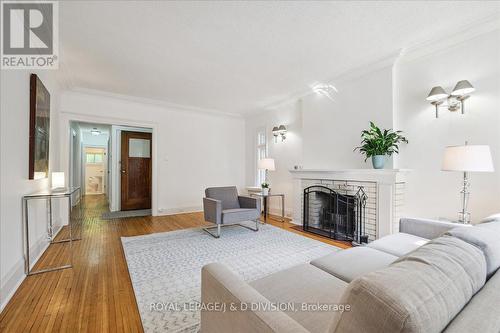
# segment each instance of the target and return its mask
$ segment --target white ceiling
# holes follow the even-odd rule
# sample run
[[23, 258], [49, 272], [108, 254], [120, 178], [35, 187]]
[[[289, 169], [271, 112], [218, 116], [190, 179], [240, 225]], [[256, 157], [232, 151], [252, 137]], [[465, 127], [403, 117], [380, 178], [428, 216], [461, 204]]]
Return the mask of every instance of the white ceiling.
[[250, 112], [304, 90], [312, 83], [329, 79], [341, 72], [384, 58], [402, 48], [459, 30], [468, 24], [500, 13], [500, 1], [403, 1], [275, 2], [209, 1], [199, 2], [143, 1], [79, 1], [60, 3], [61, 60], [73, 87], [97, 90], [240, 114]]

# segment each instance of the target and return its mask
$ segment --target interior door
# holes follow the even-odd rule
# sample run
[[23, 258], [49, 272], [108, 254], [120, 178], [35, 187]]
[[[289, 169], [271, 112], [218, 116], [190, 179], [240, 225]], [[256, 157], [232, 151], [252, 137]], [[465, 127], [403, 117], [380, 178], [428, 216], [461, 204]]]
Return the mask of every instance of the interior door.
[[151, 205], [152, 160], [151, 156], [152, 140], [151, 133], [125, 131], [121, 131], [121, 210], [150, 209]]

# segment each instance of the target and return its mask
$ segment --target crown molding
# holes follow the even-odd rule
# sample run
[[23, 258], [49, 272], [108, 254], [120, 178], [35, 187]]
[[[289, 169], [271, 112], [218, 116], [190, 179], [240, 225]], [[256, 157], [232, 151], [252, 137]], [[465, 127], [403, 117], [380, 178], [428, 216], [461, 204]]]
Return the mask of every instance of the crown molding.
[[[442, 51], [474, 38], [500, 29], [500, 14], [493, 14], [484, 18], [465, 25], [458, 31], [454, 29], [435, 37], [415, 43], [394, 52], [385, 57], [373, 62], [370, 62], [360, 66], [343, 70], [332, 76], [332, 78], [322, 83], [335, 85], [341, 82], [345, 82], [359, 78], [365, 75], [389, 66], [394, 66], [395, 63], [401, 63], [410, 62], [432, 54], [436, 52]], [[285, 98], [275, 102], [266, 104], [258, 108], [263, 111], [255, 113], [248, 112], [243, 115], [247, 118], [261, 115], [267, 112], [271, 112], [280, 107], [294, 102], [309, 95], [313, 94], [312, 87], [291, 94]]]
[[104, 91], [85, 88], [78, 87], [74, 87], [66, 92], [75, 93], [95, 96], [116, 99], [128, 102], [150, 105], [170, 109], [181, 110], [195, 113], [208, 114], [216, 116], [228, 117], [233, 118], [243, 118], [242, 114], [233, 113], [229, 113], [217, 110], [186, 105], [178, 104], [165, 101], [134, 96], [115, 93]]
[[442, 34], [439, 36], [415, 43], [407, 47], [403, 48], [401, 56], [398, 62], [411, 62], [438, 52], [443, 51], [477, 37], [500, 29], [500, 14], [493, 14], [482, 19], [465, 25], [458, 31], [455, 29]]

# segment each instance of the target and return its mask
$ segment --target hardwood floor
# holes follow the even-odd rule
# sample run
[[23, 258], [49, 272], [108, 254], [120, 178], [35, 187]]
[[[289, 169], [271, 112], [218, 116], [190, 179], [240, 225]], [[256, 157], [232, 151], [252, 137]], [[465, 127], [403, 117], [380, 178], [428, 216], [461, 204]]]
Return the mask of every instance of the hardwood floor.
[[[84, 212], [82, 226], [82, 240], [73, 242], [73, 268], [53, 272], [30, 276], [25, 279], [0, 316], [0, 332], [142, 332], [142, 327], [120, 239], [123, 236], [133, 236], [210, 225], [203, 220], [203, 213], [192, 213], [158, 217], [137, 217], [124, 219], [102, 220], [100, 215], [107, 210], [105, 196], [86, 196], [83, 201]], [[69, 261], [68, 243], [51, 245], [34, 268], [36, 269]], [[293, 224], [280, 221], [271, 217], [269, 223], [287, 230], [343, 248], [349, 245], [292, 229]], [[66, 237], [64, 229], [57, 237]]]

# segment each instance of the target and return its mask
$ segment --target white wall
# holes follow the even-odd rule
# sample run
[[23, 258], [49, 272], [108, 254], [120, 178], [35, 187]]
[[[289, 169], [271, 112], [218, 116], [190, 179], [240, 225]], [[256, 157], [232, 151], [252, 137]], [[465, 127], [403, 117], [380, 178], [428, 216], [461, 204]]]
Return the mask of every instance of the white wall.
[[93, 135], [89, 132], [83, 131], [82, 134], [82, 142], [84, 146], [106, 147], [107, 147], [109, 138], [109, 134], [104, 132], [97, 136]]
[[[335, 85], [339, 93], [332, 96], [334, 100], [312, 93], [301, 98], [290, 101], [272, 109], [246, 118], [247, 185], [258, 186], [255, 182], [256, 168], [256, 131], [265, 126], [269, 144], [268, 156], [275, 159], [277, 170], [268, 174], [273, 193], [285, 193], [285, 203], [287, 215], [291, 217], [294, 199], [292, 178], [289, 170], [298, 165], [306, 169], [326, 169], [371, 168], [371, 161], [365, 162], [361, 154], [352, 151], [360, 142], [360, 132], [369, 126], [369, 121], [373, 121], [382, 128], [391, 128], [393, 107], [392, 94], [392, 66], [385, 66], [374, 71], [338, 80]], [[288, 127], [287, 139], [283, 142], [273, 143], [272, 128], [281, 124]], [[280, 200], [272, 200], [270, 207], [271, 213], [280, 214]], [[388, 159], [388, 167], [392, 167], [392, 160]]]
[[[245, 174], [245, 128], [243, 119], [222, 115], [194, 112], [172, 107], [142, 103], [123, 98], [77, 92], [67, 92], [62, 95], [61, 104], [61, 127], [68, 126], [69, 120], [76, 120], [99, 123], [153, 128], [153, 215], [197, 210], [201, 209], [204, 188], [209, 186], [232, 185], [243, 187]], [[63, 141], [62, 154], [64, 164], [68, 152], [68, 148]]]
[[[288, 104], [284, 104], [269, 112], [265, 112], [246, 119], [246, 157], [247, 161], [246, 186], [260, 186], [256, 180], [257, 169], [256, 134], [258, 129], [265, 128], [267, 134], [268, 146], [268, 156], [275, 159], [276, 167], [276, 171], [269, 171], [268, 176], [273, 193], [285, 193], [285, 208], [287, 217], [292, 215], [293, 191], [291, 174], [287, 171], [297, 165], [302, 165], [302, 105], [301, 101], [297, 101]], [[288, 131], [284, 143], [279, 137], [275, 144], [272, 132], [272, 128], [281, 124], [285, 125]], [[281, 214], [279, 198], [271, 199], [270, 206], [270, 211], [274, 214]]]
[[[388, 66], [355, 78], [340, 80], [334, 84], [338, 91], [333, 97], [334, 101], [321, 95], [311, 94], [303, 98], [303, 140], [304, 168], [321, 169], [371, 168], [371, 161], [364, 162], [363, 156], [358, 152], [352, 151], [361, 141], [360, 137], [361, 131], [369, 127], [369, 121], [374, 121], [380, 128], [391, 128], [393, 111], [392, 100], [392, 67]], [[392, 165], [390, 159], [387, 168]]]
[[[456, 218], [461, 206], [459, 193], [461, 184], [462, 174], [440, 171], [443, 151], [445, 146], [463, 144], [466, 139], [471, 144], [486, 144], [491, 146], [496, 172], [483, 174], [477, 173], [471, 175], [472, 184], [471, 189], [470, 208], [473, 222], [495, 212], [500, 212], [500, 31], [496, 30], [451, 47], [414, 60], [401, 59], [396, 66], [397, 93], [397, 127], [405, 131], [411, 143], [402, 149], [398, 167], [414, 169], [409, 178], [406, 200], [407, 214], [432, 218], [441, 217]], [[467, 78], [477, 89], [466, 102], [466, 114], [462, 115], [458, 112], [452, 113], [444, 109], [440, 111], [440, 118], [436, 120], [433, 107], [424, 100], [432, 86], [441, 85], [450, 93], [456, 82]]]
[[[461, 174], [440, 172], [441, 157], [445, 146], [461, 144], [466, 140], [471, 144], [487, 144], [491, 146], [496, 169], [500, 170], [500, 33], [496, 30], [461, 42], [445, 49], [439, 45], [432, 50], [415, 49], [399, 57], [395, 63], [385, 67], [374, 64], [374, 68], [363, 75], [355, 75], [356, 70], [351, 73], [331, 82], [339, 89], [333, 100], [312, 93], [284, 104], [279, 108], [248, 117], [246, 121], [247, 172], [246, 179], [248, 185], [255, 185], [255, 135], [257, 128], [265, 126], [270, 137], [272, 127], [293, 119], [292, 139], [280, 144], [269, 143], [269, 156], [276, 159], [277, 171], [268, 173], [272, 188], [287, 195], [287, 211], [292, 208], [292, 180], [287, 170], [297, 163], [307, 169], [371, 168], [370, 160], [364, 163], [361, 155], [352, 149], [359, 144], [361, 130], [367, 128], [370, 119], [383, 128], [394, 128], [403, 130], [411, 143], [401, 145], [401, 153], [388, 161], [387, 167], [407, 168], [412, 169], [407, 184], [405, 215], [433, 218], [456, 218], [460, 207], [460, 196]], [[488, 215], [500, 211], [500, 171], [493, 173], [472, 175], [470, 210], [475, 221]], [[456, 82], [462, 79], [469, 79], [477, 90], [466, 103], [467, 113], [463, 115], [441, 110], [441, 118], [435, 120], [433, 107], [425, 99], [432, 86], [441, 85], [450, 92]], [[277, 214], [278, 202], [272, 202], [271, 211]]]
[[[24, 277], [22, 203], [21, 197], [25, 194], [47, 189], [50, 185], [48, 179], [34, 180], [28, 180], [29, 142], [29, 134], [30, 72], [19, 70], [1, 70], [1, 108], [0, 135], [1, 141], [0, 166], [0, 302], [2, 309]], [[56, 71], [35, 71], [51, 94], [50, 154], [49, 165], [49, 172], [59, 170], [58, 138], [59, 136], [58, 121], [59, 89], [55, 77]], [[45, 202], [40, 201], [30, 204], [30, 237], [32, 261], [37, 257], [46, 245], [45, 237], [47, 219]], [[57, 225], [61, 223], [58, 212], [61, 207], [55, 204], [54, 211]]]

